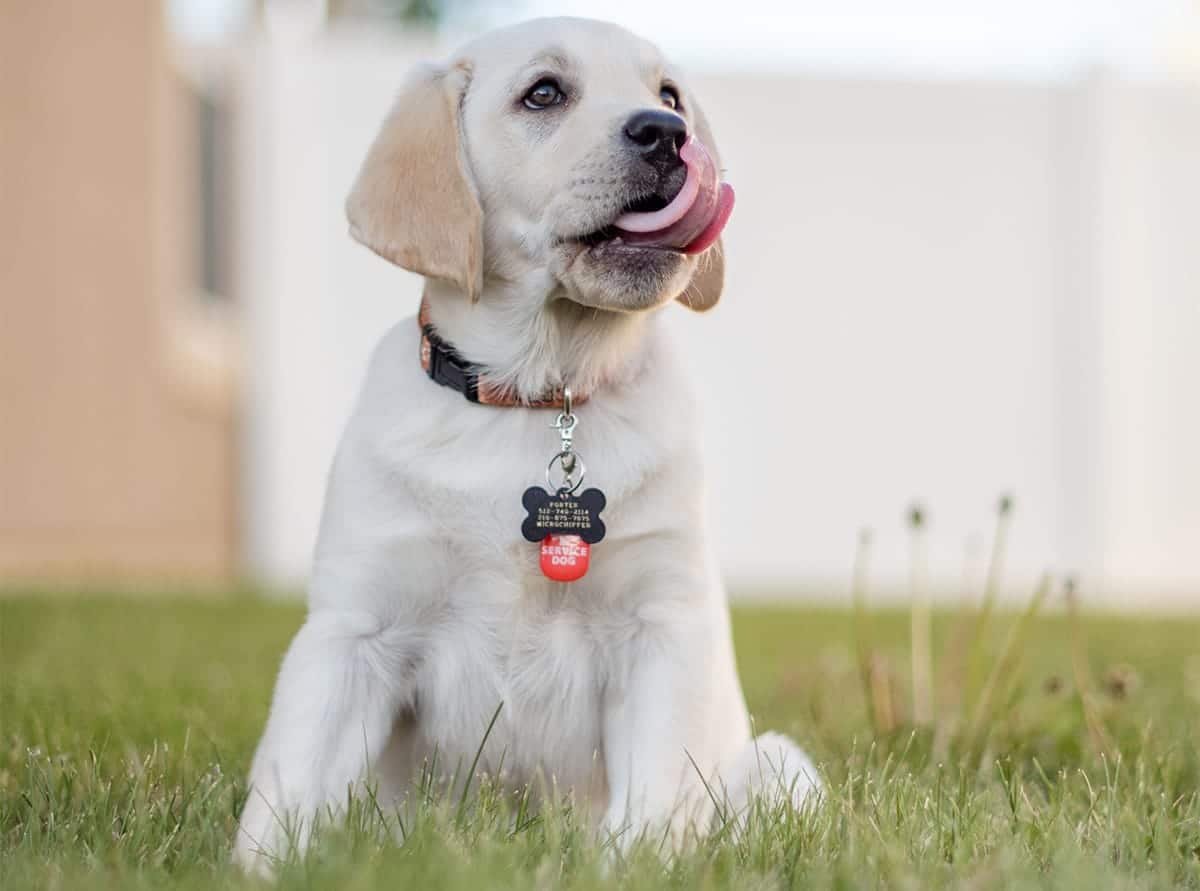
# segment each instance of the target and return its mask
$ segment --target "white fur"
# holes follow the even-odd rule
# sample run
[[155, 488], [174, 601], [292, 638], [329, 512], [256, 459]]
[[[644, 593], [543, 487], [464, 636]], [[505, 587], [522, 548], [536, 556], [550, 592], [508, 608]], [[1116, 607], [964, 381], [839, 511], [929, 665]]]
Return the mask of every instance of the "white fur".
[[488, 280], [477, 304], [450, 285], [430, 279], [434, 323], [463, 354], [487, 363], [526, 393], [539, 393], [565, 379], [596, 390], [577, 413], [576, 447], [588, 465], [587, 483], [605, 491], [607, 538], [593, 548], [588, 576], [570, 585], [548, 582], [538, 570], [538, 548], [521, 538], [521, 492], [541, 480], [545, 463], [558, 447], [553, 411], [469, 405], [458, 392], [432, 384], [417, 364], [418, 324], [408, 318], [388, 333], [372, 357], [366, 382], [333, 464], [309, 594], [311, 612], [284, 659], [267, 726], [250, 771], [251, 789], [236, 840], [236, 859], [250, 868], [286, 851], [285, 824], [303, 845], [315, 814], [341, 805], [371, 775], [383, 804], [402, 803], [434, 754], [447, 774], [470, 765], [492, 715], [501, 707], [478, 768], [511, 786], [573, 793], [594, 815], [600, 828], [627, 842], [646, 829], [668, 828], [677, 842], [690, 824], [702, 829], [712, 812], [703, 777], [741, 807], [753, 792], [802, 798], [816, 785], [815, 771], [793, 743], [773, 733], [754, 742], [734, 662], [725, 592], [705, 533], [703, 476], [692, 387], [661, 330], [658, 310], [609, 313], [566, 300], [551, 275], [531, 269], [504, 282]]

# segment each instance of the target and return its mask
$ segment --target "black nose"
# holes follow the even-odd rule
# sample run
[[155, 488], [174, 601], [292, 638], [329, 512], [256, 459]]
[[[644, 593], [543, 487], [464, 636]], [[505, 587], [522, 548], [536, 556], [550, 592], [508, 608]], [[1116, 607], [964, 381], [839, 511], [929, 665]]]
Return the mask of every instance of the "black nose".
[[687, 123], [678, 115], [665, 110], [643, 110], [632, 115], [625, 124], [624, 131], [627, 138], [647, 159], [658, 158], [667, 159], [676, 157], [687, 136]]

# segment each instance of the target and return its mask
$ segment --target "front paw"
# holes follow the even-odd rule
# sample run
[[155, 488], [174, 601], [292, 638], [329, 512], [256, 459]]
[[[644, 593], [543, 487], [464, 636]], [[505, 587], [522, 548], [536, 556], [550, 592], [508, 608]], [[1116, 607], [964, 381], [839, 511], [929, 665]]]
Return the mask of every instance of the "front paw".
[[241, 828], [239, 826], [239, 836], [235, 844], [232, 857], [234, 864], [247, 874], [262, 879], [270, 879], [274, 877], [274, 872], [277, 860], [255, 842], [243, 841]]
[[312, 821], [285, 819], [285, 815], [256, 789], [252, 788], [243, 811], [234, 841], [233, 862], [247, 873], [265, 878], [272, 877], [279, 863], [295, 852], [303, 851], [307, 844]]
[[674, 807], [652, 810], [621, 807], [610, 807], [601, 823], [601, 842], [610, 846], [613, 852], [622, 856], [627, 855], [636, 845], [645, 844], [663, 856], [680, 852], [687, 840], [693, 825], [690, 812], [682, 803]]
[[600, 842], [615, 854], [624, 855], [631, 849], [638, 833], [628, 818], [624, 809], [617, 810], [610, 808], [601, 822], [599, 829]]

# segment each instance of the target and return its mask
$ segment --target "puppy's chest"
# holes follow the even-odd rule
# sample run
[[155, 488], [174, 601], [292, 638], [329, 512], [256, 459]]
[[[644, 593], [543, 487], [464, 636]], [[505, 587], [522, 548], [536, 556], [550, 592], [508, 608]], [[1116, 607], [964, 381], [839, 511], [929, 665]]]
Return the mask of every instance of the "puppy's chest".
[[489, 720], [498, 715], [484, 748], [483, 765], [494, 772], [502, 766], [508, 779], [527, 783], [541, 770], [569, 783], [584, 783], [592, 770], [600, 742], [601, 697], [610, 669], [612, 631], [569, 601], [581, 593], [567, 589], [523, 596], [514, 602], [492, 592], [491, 597], [462, 593], [452, 603], [451, 616], [432, 632], [418, 687], [417, 726], [426, 746], [456, 758], [471, 758], [482, 743]]
[[636, 636], [636, 608], [647, 593], [630, 581], [646, 568], [634, 552], [658, 527], [641, 493], [642, 482], [662, 460], [663, 452], [652, 435], [588, 411], [586, 435], [576, 442], [586, 453], [588, 473], [585, 485], [601, 488], [609, 500], [601, 515], [608, 535], [592, 547], [588, 575], [567, 585], [548, 581], [541, 572], [539, 543], [526, 540], [520, 527], [528, 514], [521, 496], [530, 485], [545, 485], [544, 470], [559, 441], [544, 418], [519, 426], [515, 415], [497, 417], [487, 437], [457, 436], [433, 458], [405, 468], [406, 486], [422, 516], [421, 526], [435, 570], [429, 587], [412, 593], [438, 617], [428, 629], [417, 686], [416, 729], [426, 753], [436, 751], [443, 763], [472, 762], [494, 713], [498, 717], [483, 749], [482, 764], [519, 782], [534, 780], [539, 771], [569, 785], [585, 787], [594, 775], [601, 743], [602, 697], [607, 686], [619, 681], [629, 640]]
[[[536, 540], [539, 521], [569, 516], [572, 523], [582, 522], [578, 530], [604, 529], [598, 540], [588, 547], [586, 576], [567, 590], [575, 595], [561, 598], [568, 607], [579, 600], [589, 603], [596, 601], [595, 589], [610, 595], [619, 584], [622, 549], [630, 528], [644, 536], [646, 527], [637, 495], [619, 491], [612, 496], [599, 479], [595, 487], [561, 505], [542, 480], [501, 468], [487, 488], [468, 493], [440, 490], [427, 491], [421, 499], [426, 528], [426, 540], [444, 556], [444, 583], [449, 590], [475, 587], [495, 591], [495, 599], [511, 607], [513, 599], [547, 601], [548, 579], [562, 579], [551, 571], [557, 553], [551, 548], [543, 555], [542, 540]], [[538, 498], [525, 499], [526, 491], [539, 493], [548, 510], [531, 507]]]

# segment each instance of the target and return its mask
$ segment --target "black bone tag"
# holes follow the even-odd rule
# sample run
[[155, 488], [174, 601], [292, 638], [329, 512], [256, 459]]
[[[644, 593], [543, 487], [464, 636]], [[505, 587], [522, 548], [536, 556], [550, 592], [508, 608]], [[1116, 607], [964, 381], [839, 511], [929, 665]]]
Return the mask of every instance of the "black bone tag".
[[540, 542], [549, 535], [577, 535], [590, 545], [601, 541], [605, 535], [605, 526], [599, 515], [606, 504], [606, 497], [599, 489], [591, 488], [585, 490], [577, 496], [566, 493], [550, 493], [536, 485], [526, 490], [521, 501], [528, 514], [522, 524], [521, 530], [524, 537], [530, 542]]

